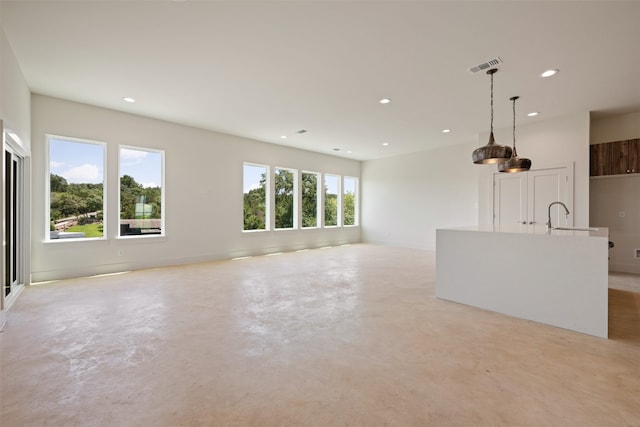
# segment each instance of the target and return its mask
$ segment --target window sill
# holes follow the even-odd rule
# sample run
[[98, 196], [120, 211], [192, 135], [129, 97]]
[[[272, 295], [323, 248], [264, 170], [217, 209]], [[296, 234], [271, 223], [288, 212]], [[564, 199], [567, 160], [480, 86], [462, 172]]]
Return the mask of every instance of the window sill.
[[63, 244], [77, 242], [90, 242], [103, 241], [107, 241], [107, 238], [103, 236], [104, 237], [64, 237], [60, 238], [48, 239], [43, 240], [44, 244], [54, 243], [58, 243]]

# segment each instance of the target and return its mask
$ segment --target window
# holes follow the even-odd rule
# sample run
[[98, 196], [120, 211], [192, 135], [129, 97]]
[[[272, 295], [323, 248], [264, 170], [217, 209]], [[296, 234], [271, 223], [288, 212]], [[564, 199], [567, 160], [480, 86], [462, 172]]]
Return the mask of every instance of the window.
[[271, 171], [269, 166], [250, 163], [243, 163], [243, 230], [288, 230], [300, 228], [305, 229], [323, 227], [358, 226], [358, 178], [307, 171], [300, 172], [290, 168], [276, 167]]
[[274, 176], [275, 178], [274, 186], [275, 200], [275, 229], [289, 229], [294, 228], [297, 208], [296, 188], [296, 173], [292, 170], [280, 168], [276, 168]]
[[163, 173], [164, 151], [121, 146], [119, 150], [119, 197], [120, 227], [119, 236], [142, 236], [163, 234], [164, 226], [164, 210]]
[[318, 200], [318, 196], [319, 174], [314, 172], [302, 172], [302, 187], [301, 191], [302, 205], [302, 228], [309, 228], [318, 227], [318, 209], [319, 205]]
[[338, 207], [339, 181], [340, 177], [336, 175], [325, 174], [324, 187], [324, 205], [325, 209], [324, 224], [326, 226], [338, 226]]
[[244, 219], [243, 230], [266, 230], [268, 222], [267, 212], [268, 212], [266, 193], [268, 174], [268, 167], [263, 165], [258, 165], [245, 163], [243, 170], [243, 185]]
[[105, 195], [104, 172], [105, 144], [101, 143], [61, 137], [47, 136], [49, 155], [48, 174], [50, 179], [47, 192], [49, 209], [47, 219], [49, 232], [46, 240], [54, 239], [103, 238], [105, 233], [103, 220]]
[[343, 194], [343, 224], [347, 226], [358, 225], [357, 216], [357, 178], [351, 177], [344, 177]]

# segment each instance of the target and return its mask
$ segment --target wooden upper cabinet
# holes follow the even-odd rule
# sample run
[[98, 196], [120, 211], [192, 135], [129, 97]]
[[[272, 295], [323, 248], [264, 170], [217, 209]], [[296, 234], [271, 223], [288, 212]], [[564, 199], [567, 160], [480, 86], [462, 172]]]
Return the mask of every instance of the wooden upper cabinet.
[[590, 145], [590, 176], [597, 176], [636, 173], [640, 173], [640, 139], [635, 139], [631, 140], [619, 141], [613, 142]]
[[627, 140], [628, 168], [627, 173], [640, 173], [640, 139]]
[[616, 162], [614, 146], [615, 143], [603, 143], [599, 144], [590, 145], [590, 176], [600, 176], [613, 174], [614, 166]]

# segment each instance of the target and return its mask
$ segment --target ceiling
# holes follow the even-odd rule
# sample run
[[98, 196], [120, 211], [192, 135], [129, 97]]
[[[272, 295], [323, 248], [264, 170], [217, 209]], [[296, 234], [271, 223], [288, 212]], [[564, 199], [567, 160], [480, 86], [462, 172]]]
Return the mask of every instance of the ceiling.
[[[489, 130], [489, 78], [484, 72], [470, 73], [468, 68], [500, 56], [502, 62], [495, 77], [495, 128], [512, 126], [511, 96], [519, 95], [517, 123], [521, 125], [573, 113], [590, 111], [599, 116], [640, 111], [640, 2], [516, 1], [485, 2], [481, 1], [194, 1], [190, 0], [124, 1], [0, 1], [2, 26], [27, 82], [33, 92], [268, 142], [359, 160], [367, 160], [476, 141], [478, 133]], [[550, 67], [561, 70], [556, 76], [544, 79], [539, 74]], [[385, 106], [378, 101], [386, 97], [393, 101]], [[135, 104], [122, 101], [126, 96], [135, 98]], [[530, 111], [540, 111], [538, 117], [527, 117]]]

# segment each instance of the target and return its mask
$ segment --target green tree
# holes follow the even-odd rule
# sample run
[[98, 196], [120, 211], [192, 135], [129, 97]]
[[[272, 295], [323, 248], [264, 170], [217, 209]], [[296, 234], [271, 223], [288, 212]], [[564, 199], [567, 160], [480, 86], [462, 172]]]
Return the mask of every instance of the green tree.
[[274, 187], [275, 191], [275, 228], [293, 228], [294, 212], [294, 175], [291, 171], [283, 169], [277, 169], [275, 175], [275, 183]]
[[75, 183], [73, 184], [69, 184], [67, 188], [67, 193], [71, 194], [76, 197], [78, 202], [77, 213], [76, 215], [83, 215], [87, 218], [89, 217], [89, 213], [96, 213], [101, 212], [103, 205], [103, 184]]
[[302, 173], [302, 180], [301, 190], [302, 194], [302, 227], [317, 227], [317, 175], [314, 173]]
[[244, 230], [256, 230], [265, 229], [266, 207], [264, 193], [264, 188], [259, 188], [257, 189], [253, 189], [244, 194]]
[[50, 191], [53, 193], [66, 192], [67, 190], [68, 184], [67, 180], [63, 177], [55, 174], [50, 174]]
[[123, 175], [120, 179], [120, 219], [131, 219], [135, 218], [135, 211], [136, 203], [140, 203], [144, 199], [143, 203], [152, 205], [151, 219], [161, 219], [161, 211], [162, 193], [160, 187], [145, 187], [141, 184], [137, 183], [135, 179], [128, 175]]
[[61, 198], [63, 193], [58, 192], [54, 193], [52, 192], [50, 195], [50, 217], [52, 224], [56, 221], [64, 217], [62, 213], [62, 209]]
[[355, 225], [355, 195], [351, 192], [345, 193], [343, 198], [344, 210], [344, 225]]
[[135, 218], [135, 205], [138, 201], [140, 196], [143, 194], [143, 189], [142, 185], [137, 183], [134, 178], [128, 175], [123, 175], [120, 179], [120, 219], [131, 219]]
[[88, 214], [96, 212], [100, 215], [103, 207], [103, 188], [102, 184], [66, 184], [66, 180], [54, 178], [51, 182], [55, 182], [55, 190], [65, 190], [63, 191], [50, 192], [50, 217], [53, 221], [68, 217], [83, 215], [88, 218]]
[[326, 226], [337, 226], [337, 215], [338, 211], [337, 206], [337, 195], [335, 194], [327, 193], [327, 190], [325, 188], [325, 215], [324, 222]]
[[266, 229], [266, 175], [263, 173], [260, 180], [259, 187], [244, 193], [244, 230], [262, 230]]
[[145, 197], [145, 203], [150, 204], [152, 208], [151, 218], [157, 219], [161, 219], [161, 207], [162, 195], [160, 187], [147, 187], [143, 189], [143, 194]]
[[78, 216], [81, 212], [82, 202], [77, 195], [66, 192], [62, 192], [60, 193], [52, 193], [50, 200], [51, 204], [50, 215], [52, 220], [57, 220], [73, 216]]
[[89, 192], [84, 200], [84, 214], [91, 213], [99, 213], [103, 208], [103, 196], [102, 191], [99, 192], [93, 191]]

